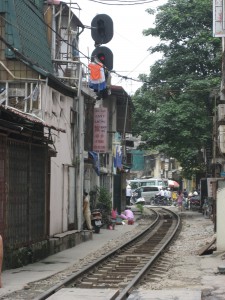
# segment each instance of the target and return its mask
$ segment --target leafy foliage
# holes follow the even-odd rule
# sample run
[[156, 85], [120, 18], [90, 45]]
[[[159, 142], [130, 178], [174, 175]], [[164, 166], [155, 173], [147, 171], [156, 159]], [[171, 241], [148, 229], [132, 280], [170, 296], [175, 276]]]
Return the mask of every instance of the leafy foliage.
[[101, 209], [102, 217], [103, 224], [107, 224], [107, 225], [111, 223], [111, 217], [110, 219], [112, 206], [111, 195], [108, 190], [104, 187], [96, 187], [97, 189], [97, 201], [96, 208], [97, 208]]
[[99, 203], [104, 205], [106, 210], [110, 212], [108, 213], [111, 213], [111, 195], [108, 190], [104, 187], [96, 187], [97, 189], [97, 201], [98, 205]]
[[141, 213], [142, 214], [143, 214], [144, 208], [142, 204], [139, 203], [135, 205], [137, 208], [137, 210], [138, 208]]
[[[141, 136], [146, 143], [144, 148], [157, 149], [170, 157], [176, 158], [181, 164], [185, 177], [190, 178], [192, 174], [206, 171], [201, 151], [211, 141], [212, 129], [212, 118], [213, 110], [211, 93], [219, 90], [221, 74], [221, 43], [220, 39], [212, 37], [212, 5], [210, 0], [169, 0], [167, 4], [159, 7], [156, 17], [155, 27], [144, 30], [144, 35], [150, 35], [160, 38], [161, 43], [155, 47], [149, 47], [150, 53], [161, 52], [163, 56], [151, 67], [149, 76], [143, 75], [138, 76], [145, 82], [132, 98], [135, 109], [133, 122], [134, 126], [134, 133]], [[148, 11], [152, 15], [152, 10]]]

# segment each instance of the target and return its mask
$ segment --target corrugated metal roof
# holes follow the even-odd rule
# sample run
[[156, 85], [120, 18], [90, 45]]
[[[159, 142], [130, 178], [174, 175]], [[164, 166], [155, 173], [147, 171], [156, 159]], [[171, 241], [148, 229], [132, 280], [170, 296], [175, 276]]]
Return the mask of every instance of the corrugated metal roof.
[[56, 131], [60, 131], [65, 133], [66, 132], [64, 129], [58, 128], [54, 126], [48, 124], [44, 121], [37, 117], [37, 116], [25, 113], [12, 107], [8, 107], [6, 106], [0, 105], [0, 111], [4, 111], [16, 116], [20, 118], [25, 121], [45, 127], [56, 130]]
[[128, 94], [124, 89], [122, 86], [111, 85], [111, 91], [112, 95], [116, 95], [117, 96], [117, 100], [120, 102], [126, 102], [128, 98], [129, 105], [133, 108], [132, 109], [134, 108], [133, 105], [131, 98]]
[[124, 96], [128, 96], [129, 98], [129, 96], [125, 90], [124, 90], [122, 86], [112, 85], [111, 84], [111, 88], [112, 92], [123, 95]]

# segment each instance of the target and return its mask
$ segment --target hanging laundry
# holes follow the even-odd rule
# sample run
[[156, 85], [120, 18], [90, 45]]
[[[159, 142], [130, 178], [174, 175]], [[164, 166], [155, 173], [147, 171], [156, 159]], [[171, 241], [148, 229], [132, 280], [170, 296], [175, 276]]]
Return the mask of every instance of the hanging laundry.
[[100, 80], [101, 78], [101, 70], [103, 66], [102, 63], [98, 63], [92, 62], [90, 63], [89, 63], [88, 67], [90, 71], [90, 78], [91, 82], [93, 80]]
[[98, 92], [103, 90], [106, 89], [105, 73], [104, 71], [103, 64], [98, 62], [97, 63], [93, 62], [88, 65], [88, 66], [90, 73], [89, 87], [93, 89], [94, 89], [95, 92]]

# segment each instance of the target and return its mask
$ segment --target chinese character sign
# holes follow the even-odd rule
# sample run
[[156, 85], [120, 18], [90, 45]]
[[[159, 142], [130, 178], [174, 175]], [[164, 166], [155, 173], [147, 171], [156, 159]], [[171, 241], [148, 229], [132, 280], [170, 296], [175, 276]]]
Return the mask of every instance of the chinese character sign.
[[103, 107], [99, 108], [95, 108], [94, 111], [94, 128], [93, 135], [94, 133], [93, 140], [93, 150], [97, 152], [104, 153], [108, 151], [108, 109]]

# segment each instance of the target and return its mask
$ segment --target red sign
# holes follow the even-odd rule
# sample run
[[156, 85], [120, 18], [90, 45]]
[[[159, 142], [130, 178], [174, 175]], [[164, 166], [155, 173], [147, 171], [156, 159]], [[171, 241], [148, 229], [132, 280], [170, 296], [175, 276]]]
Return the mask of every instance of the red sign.
[[94, 120], [93, 147], [93, 151], [102, 153], [106, 153], [108, 150], [108, 109], [103, 107], [99, 108], [94, 108]]

